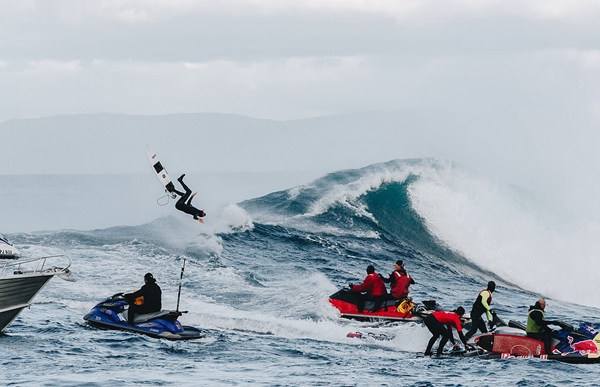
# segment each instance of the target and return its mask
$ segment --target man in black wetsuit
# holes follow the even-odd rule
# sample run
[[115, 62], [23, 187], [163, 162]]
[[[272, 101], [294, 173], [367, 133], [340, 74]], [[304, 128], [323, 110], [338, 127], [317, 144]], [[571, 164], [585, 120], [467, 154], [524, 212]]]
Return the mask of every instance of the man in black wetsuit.
[[145, 284], [138, 290], [132, 293], [122, 294], [122, 296], [129, 302], [128, 317], [128, 323], [133, 326], [135, 314], [145, 314], [160, 311], [162, 307], [161, 299], [162, 295], [161, 289], [156, 283], [155, 279], [151, 273], [147, 273], [144, 277]]
[[556, 325], [561, 326], [561, 322], [545, 320], [545, 314], [544, 312], [546, 304], [545, 300], [540, 298], [529, 310], [526, 328], [527, 336], [543, 341], [546, 354], [552, 354], [551, 349], [551, 343], [553, 331], [548, 325]]
[[487, 328], [482, 316], [485, 312], [490, 330], [493, 328], [493, 317], [490, 305], [492, 301], [492, 294], [496, 287], [495, 281], [489, 281], [486, 289], [480, 291], [473, 305], [471, 312], [471, 317], [472, 325], [470, 330], [465, 336], [467, 341], [476, 333], [478, 329], [483, 333], [487, 333]]
[[186, 192], [184, 193], [173, 189], [173, 193], [174, 192], [181, 196], [177, 202], [175, 206], [177, 209], [185, 213], [192, 215], [194, 219], [200, 221], [198, 222], [203, 223], [202, 217], [206, 216], [204, 211], [196, 208], [191, 205], [192, 199], [197, 194], [192, 192], [189, 188], [183, 181], [185, 174], [183, 174], [177, 179]]

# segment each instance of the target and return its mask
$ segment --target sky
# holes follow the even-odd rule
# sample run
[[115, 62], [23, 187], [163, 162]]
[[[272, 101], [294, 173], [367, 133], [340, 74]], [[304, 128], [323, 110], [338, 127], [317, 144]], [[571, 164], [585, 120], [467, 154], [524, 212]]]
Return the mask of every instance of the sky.
[[499, 115], [516, 119], [552, 115], [566, 123], [576, 119], [579, 126], [597, 122], [600, 115], [600, 26], [600, 2], [589, 0], [482, 1], [478, 0], [370, 0], [229, 0], [213, 1], [173, 0], [20, 1], [0, 0], [0, 121], [53, 115], [106, 112], [136, 114], [159, 114], [209, 112], [234, 113], [259, 118], [285, 120], [351, 112], [411, 108], [439, 108], [454, 111]]
[[[417, 109], [423, 112], [456, 114], [465, 123], [462, 127], [438, 125], [414, 136], [421, 144], [403, 144], [404, 150], [384, 159], [371, 158], [371, 163], [406, 157], [443, 157], [464, 163], [509, 183], [540, 179], [544, 190], [551, 186], [578, 192], [576, 201], [587, 202], [600, 194], [600, 129], [600, 2], [591, 0], [446, 0], [303, 0], [228, 0], [214, 1], [174, 0], [18, 1], [0, 0], [0, 121], [72, 114], [115, 113], [146, 115], [214, 112], [285, 121], [332, 115]], [[336, 168], [365, 166], [338, 162]]]

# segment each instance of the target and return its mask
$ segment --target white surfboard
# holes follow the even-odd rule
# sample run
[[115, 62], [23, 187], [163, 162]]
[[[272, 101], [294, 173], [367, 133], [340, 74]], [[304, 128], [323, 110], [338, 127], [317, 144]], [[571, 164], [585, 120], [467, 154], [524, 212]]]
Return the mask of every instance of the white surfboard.
[[164, 188], [166, 193], [168, 193], [174, 200], [178, 195], [174, 192], [174, 186], [170, 178], [168, 173], [161, 163], [156, 154], [153, 153], [147, 145], [147, 153], [149, 161], [156, 176]]

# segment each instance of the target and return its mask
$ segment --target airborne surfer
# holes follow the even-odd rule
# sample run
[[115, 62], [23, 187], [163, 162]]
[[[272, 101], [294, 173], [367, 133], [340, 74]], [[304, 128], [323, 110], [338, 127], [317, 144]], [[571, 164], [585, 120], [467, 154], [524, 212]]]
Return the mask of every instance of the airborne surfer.
[[177, 209], [185, 213], [192, 215], [194, 219], [200, 221], [198, 222], [203, 223], [202, 217], [206, 216], [206, 213], [202, 210], [198, 209], [191, 205], [192, 199], [197, 194], [192, 192], [189, 188], [183, 181], [185, 174], [183, 174], [177, 179], [186, 192], [183, 193], [174, 189], [173, 188], [173, 192], [177, 193], [180, 197], [177, 202], [175, 206]]

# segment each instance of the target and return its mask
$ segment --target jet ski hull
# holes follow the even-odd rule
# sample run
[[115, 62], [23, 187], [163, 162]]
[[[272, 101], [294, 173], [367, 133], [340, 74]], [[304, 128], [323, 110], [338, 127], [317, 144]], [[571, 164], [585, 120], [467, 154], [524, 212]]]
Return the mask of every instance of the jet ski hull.
[[536, 358], [560, 361], [570, 363], [600, 363], [600, 332], [582, 323], [578, 329], [562, 329], [554, 331], [551, 346], [552, 353], [547, 355], [542, 341], [527, 336], [524, 330], [519, 330], [514, 328], [505, 328], [501, 327], [490, 333], [482, 334], [474, 339], [477, 346], [488, 352], [482, 357], [489, 358], [516, 359]]
[[406, 310], [401, 307], [398, 300], [389, 300], [382, 303], [380, 307], [373, 310], [376, 304], [372, 301], [366, 301], [363, 308], [360, 312], [357, 304], [358, 300], [359, 294], [349, 289], [343, 289], [330, 296], [329, 301], [340, 313], [341, 317], [363, 321], [422, 321], [423, 317], [435, 309], [435, 301], [427, 301], [425, 306], [415, 306]]
[[137, 315], [132, 326], [127, 321], [127, 303], [122, 297], [112, 297], [95, 306], [84, 317], [90, 326], [96, 327], [101, 329], [129, 331], [142, 334], [156, 338], [162, 338], [170, 340], [186, 340], [197, 339], [205, 337], [205, 333], [200, 329], [194, 327], [182, 325], [177, 319], [183, 312], [165, 310], [158, 312], [145, 315]]

